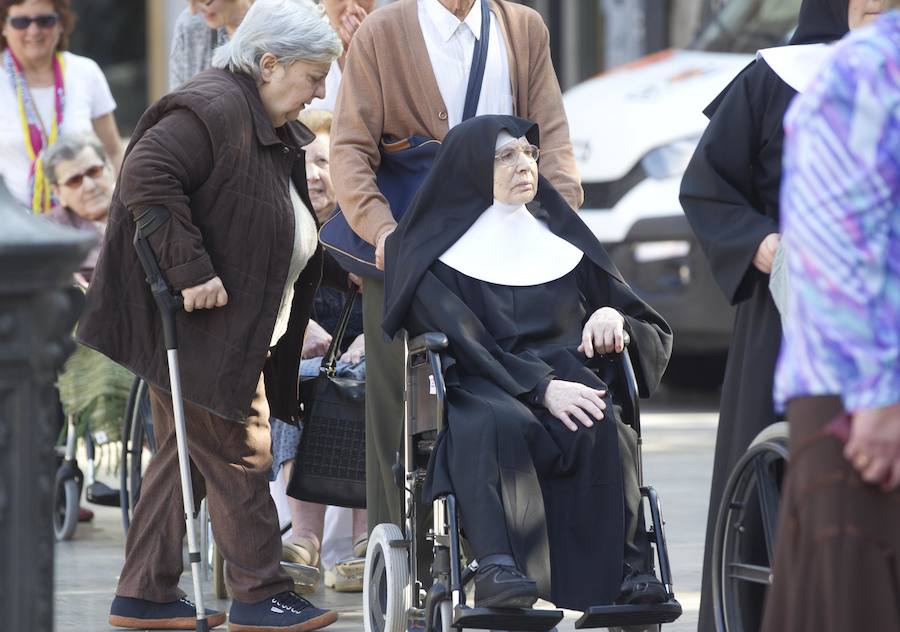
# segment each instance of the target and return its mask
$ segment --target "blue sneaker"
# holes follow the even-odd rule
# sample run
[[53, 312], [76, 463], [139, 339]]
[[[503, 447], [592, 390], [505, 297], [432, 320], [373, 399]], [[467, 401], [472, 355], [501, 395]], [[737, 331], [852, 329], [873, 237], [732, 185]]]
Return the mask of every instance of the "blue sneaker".
[[[123, 628], [147, 630], [152, 629], [168, 629], [191, 630], [196, 629], [196, 606], [191, 601], [184, 597], [176, 601], [164, 603], [159, 603], [135, 598], [116, 596], [112, 603], [108, 621], [111, 626]], [[206, 609], [206, 614], [209, 627], [213, 628], [225, 622], [226, 617], [224, 613]]]
[[338, 617], [336, 612], [317, 608], [304, 598], [292, 591], [286, 591], [256, 603], [245, 603], [233, 599], [229, 614], [229, 632], [308, 632], [326, 627], [336, 621]]

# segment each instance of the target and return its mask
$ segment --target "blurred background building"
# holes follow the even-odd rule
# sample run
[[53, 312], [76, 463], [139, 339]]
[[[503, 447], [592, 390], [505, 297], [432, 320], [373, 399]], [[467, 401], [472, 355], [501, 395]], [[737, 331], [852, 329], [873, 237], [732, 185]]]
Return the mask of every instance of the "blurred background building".
[[[725, 0], [519, 0], [542, 14], [551, 34], [552, 56], [563, 90], [607, 69], [670, 46], [683, 47], [691, 41], [703, 14]], [[147, 105], [166, 91], [167, 62], [173, 28], [178, 15], [186, 6], [185, 0], [72, 0], [81, 25], [72, 36], [71, 49], [97, 61], [104, 70], [118, 104], [117, 119], [124, 135], [128, 135]], [[394, 0], [383, 0], [383, 5]]]

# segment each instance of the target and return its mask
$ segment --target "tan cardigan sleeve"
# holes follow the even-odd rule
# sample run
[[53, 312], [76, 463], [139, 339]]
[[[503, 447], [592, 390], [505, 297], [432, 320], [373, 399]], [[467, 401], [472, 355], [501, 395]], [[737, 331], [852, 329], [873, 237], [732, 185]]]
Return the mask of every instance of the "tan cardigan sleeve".
[[526, 90], [527, 112], [524, 116], [539, 125], [541, 150], [540, 171], [554, 186], [575, 211], [583, 204], [583, 192], [573, 153], [567, 119], [563, 106], [560, 87], [551, 61], [549, 30], [537, 14], [533, 14], [528, 30], [532, 35], [528, 40], [532, 50], [528, 85], [518, 87]]
[[379, 145], [384, 126], [384, 105], [381, 82], [374, 42], [375, 33], [364, 24], [356, 34], [346, 61], [340, 90], [336, 103], [332, 128], [331, 161], [331, 172], [338, 201], [349, 224], [358, 235], [373, 245], [382, 234], [396, 225], [387, 202], [376, 185], [375, 173], [380, 163]]

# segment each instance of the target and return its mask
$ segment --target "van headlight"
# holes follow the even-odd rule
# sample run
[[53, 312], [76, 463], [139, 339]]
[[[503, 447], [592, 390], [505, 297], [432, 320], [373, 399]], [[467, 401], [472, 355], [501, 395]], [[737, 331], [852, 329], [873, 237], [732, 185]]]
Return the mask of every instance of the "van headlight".
[[686, 258], [690, 252], [690, 242], [682, 240], [668, 240], [664, 241], [640, 242], [633, 245], [633, 252], [634, 260], [638, 263], [646, 263], [665, 260]]
[[684, 173], [696, 147], [699, 141], [699, 137], [679, 140], [652, 150], [642, 158], [641, 163], [644, 170], [651, 178], [661, 180], [679, 176]]

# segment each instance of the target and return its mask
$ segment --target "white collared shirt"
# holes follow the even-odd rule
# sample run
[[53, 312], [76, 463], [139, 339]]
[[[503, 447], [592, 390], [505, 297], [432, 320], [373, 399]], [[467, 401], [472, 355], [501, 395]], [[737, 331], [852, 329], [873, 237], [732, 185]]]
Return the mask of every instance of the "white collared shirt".
[[[465, 20], [461, 21], [437, 0], [418, 0], [418, 17], [435, 77], [446, 108], [449, 128], [461, 123], [475, 44], [481, 33], [482, 16], [480, 0], [475, 1]], [[506, 46], [496, 16], [490, 12], [490, 39], [482, 87], [476, 115], [493, 114], [514, 115], [511, 83]]]

